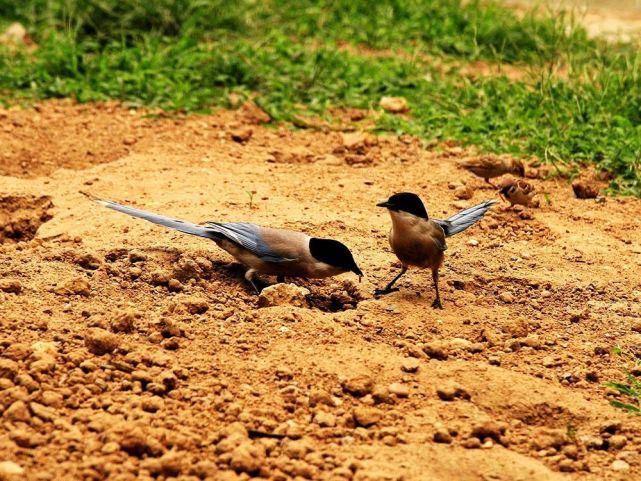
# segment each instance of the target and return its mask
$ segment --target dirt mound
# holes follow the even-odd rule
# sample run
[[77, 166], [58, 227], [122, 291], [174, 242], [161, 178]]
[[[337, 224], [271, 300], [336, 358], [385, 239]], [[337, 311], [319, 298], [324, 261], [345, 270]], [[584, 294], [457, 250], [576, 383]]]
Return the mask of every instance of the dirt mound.
[[32, 239], [41, 225], [52, 218], [50, 210], [53, 206], [51, 199], [47, 196], [24, 196], [0, 195], [0, 244], [9, 241], [13, 241], [17, 242]]
[[[25, 149], [42, 152], [14, 174], [31, 178], [0, 177], [0, 218], [26, 241], [0, 243], [0, 477], [21, 475], [27, 479], [213, 479], [451, 480], [594, 480], [635, 479], [640, 474], [641, 421], [608, 405], [617, 396], [604, 386], [607, 381], [623, 379], [624, 359], [611, 353], [616, 344], [628, 353], [640, 352], [641, 239], [636, 222], [641, 212], [637, 199], [578, 200], [564, 181], [531, 179], [550, 201], [522, 212], [496, 205], [479, 225], [449, 240], [442, 276], [443, 312], [430, 309], [433, 294], [429, 272], [411, 271], [398, 282], [401, 291], [376, 300], [372, 291], [394, 277], [399, 268], [387, 245], [388, 216], [374, 205], [396, 191], [417, 191], [425, 200], [430, 214], [440, 218], [496, 195], [482, 181], [458, 170], [455, 163], [468, 154], [456, 146], [427, 152], [415, 138], [373, 137], [362, 133], [262, 127], [235, 112], [170, 120], [151, 120], [122, 108], [52, 102], [31, 110], [6, 110], [9, 125], [16, 119], [33, 127], [35, 142], [15, 140], [2, 165], [17, 165]], [[361, 284], [354, 275], [279, 285], [258, 299], [243, 278], [244, 269], [213, 244], [101, 208], [79, 192], [85, 192], [192, 221], [248, 221], [340, 239], [350, 247], [366, 276]], [[135, 147], [104, 140], [104, 156], [86, 156], [90, 126], [110, 126], [114, 119], [123, 121], [122, 136], [137, 131]], [[33, 118], [54, 111], [60, 122], [38, 127]], [[62, 143], [77, 154], [72, 164], [59, 159]], [[471, 198], [462, 202], [454, 194], [463, 183], [471, 189]], [[251, 125], [251, 136], [231, 135]], [[52, 203], [56, 216], [42, 224]], [[79, 135], [70, 127], [84, 119]]]

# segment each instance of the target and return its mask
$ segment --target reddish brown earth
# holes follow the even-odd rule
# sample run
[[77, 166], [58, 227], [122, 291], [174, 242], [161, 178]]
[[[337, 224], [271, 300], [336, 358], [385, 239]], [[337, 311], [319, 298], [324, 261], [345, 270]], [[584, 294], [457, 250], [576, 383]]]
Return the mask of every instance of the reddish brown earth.
[[[77, 106], [66, 102], [49, 102], [33, 110], [0, 111], [0, 478], [37, 480], [236, 479], [433, 480], [592, 480], [637, 479], [641, 473], [641, 420], [608, 405], [615, 395], [603, 384], [624, 379], [625, 358], [610, 354], [616, 344], [629, 354], [641, 353], [641, 264], [640, 201], [635, 199], [577, 200], [566, 180], [534, 180], [542, 207], [516, 213], [498, 205], [479, 225], [450, 240], [442, 275], [444, 311], [433, 311], [430, 274], [413, 270], [400, 283], [401, 291], [377, 300], [371, 294], [398, 271], [387, 244], [388, 215], [374, 207], [376, 201], [402, 189], [420, 193], [434, 217], [442, 217], [497, 194], [455, 166], [466, 153], [457, 147], [426, 151], [418, 140], [260, 126], [244, 111], [176, 119], [150, 119], [114, 104]], [[367, 278], [360, 284], [352, 274], [324, 281], [298, 282], [313, 293], [306, 299], [263, 308], [242, 279], [243, 269], [213, 244], [107, 210], [91, 202], [82, 192], [195, 221], [248, 221], [342, 239], [351, 247]], [[462, 182], [472, 187], [472, 199], [461, 201], [454, 196]]]

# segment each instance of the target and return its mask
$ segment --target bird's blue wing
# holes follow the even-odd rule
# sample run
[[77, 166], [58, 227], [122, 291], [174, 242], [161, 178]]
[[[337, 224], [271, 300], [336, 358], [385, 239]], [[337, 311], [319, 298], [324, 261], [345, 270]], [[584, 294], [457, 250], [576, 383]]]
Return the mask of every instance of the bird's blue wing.
[[269, 262], [289, 262], [295, 260], [284, 256], [269, 246], [264, 240], [262, 236], [260, 227], [254, 224], [248, 223], [223, 223], [209, 222], [204, 225], [207, 229], [220, 235], [248, 250], [264, 261]]
[[498, 202], [495, 200], [488, 200], [470, 208], [464, 210], [452, 216], [445, 220], [433, 219], [432, 220], [443, 228], [446, 236], [452, 236], [465, 230], [480, 220], [491, 206]]

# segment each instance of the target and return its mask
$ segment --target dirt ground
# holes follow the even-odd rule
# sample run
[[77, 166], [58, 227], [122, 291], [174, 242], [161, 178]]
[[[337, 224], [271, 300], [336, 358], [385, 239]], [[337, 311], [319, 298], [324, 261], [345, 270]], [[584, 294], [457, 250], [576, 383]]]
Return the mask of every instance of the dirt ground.
[[[0, 479], [57, 480], [206, 479], [210, 480], [273, 479], [514, 481], [635, 479], [641, 475], [641, 419], [609, 406], [614, 394], [604, 383], [624, 379], [625, 360], [610, 353], [615, 344], [632, 354], [641, 352], [641, 232], [641, 201], [635, 199], [577, 200], [566, 180], [534, 180], [542, 206], [517, 213], [497, 205], [480, 224], [450, 240], [442, 275], [443, 312], [430, 308], [433, 296], [429, 272], [412, 271], [400, 281], [401, 291], [375, 300], [371, 291], [389, 280], [399, 269], [386, 240], [391, 220], [374, 203], [396, 191], [417, 191], [437, 218], [497, 195], [455, 164], [468, 153], [457, 147], [430, 150], [414, 139], [258, 125], [256, 113], [248, 109], [205, 116], [153, 119], [115, 104], [78, 106], [58, 101], [43, 103], [33, 110], [0, 110]], [[194, 221], [248, 221], [338, 238], [351, 247], [366, 277], [361, 284], [351, 273], [329, 280], [296, 282], [312, 292], [307, 298], [261, 307], [243, 279], [243, 269], [213, 244], [113, 212], [91, 202], [82, 192]], [[456, 199], [456, 188], [464, 183], [474, 188], [471, 200]]]

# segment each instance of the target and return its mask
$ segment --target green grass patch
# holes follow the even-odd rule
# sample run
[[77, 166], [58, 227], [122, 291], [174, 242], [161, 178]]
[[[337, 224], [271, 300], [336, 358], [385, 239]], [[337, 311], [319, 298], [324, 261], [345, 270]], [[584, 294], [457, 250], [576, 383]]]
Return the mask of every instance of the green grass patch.
[[[609, 46], [587, 39], [582, 28], [569, 28], [566, 19], [529, 16], [519, 19], [510, 11], [495, 5], [455, 0], [423, 0], [370, 2], [269, 0], [264, 2], [245, 0], [232, 4], [216, 0], [138, 1], [132, 0], [52, 1], [38, 0], [20, 2], [0, 0], [0, 20], [21, 20], [33, 34], [40, 47], [33, 53], [0, 51], [0, 89], [6, 102], [72, 96], [81, 101], [120, 99], [133, 104], [200, 112], [226, 105], [230, 91], [252, 96], [277, 120], [290, 120], [299, 113], [324, 114], [329, 106], [375, 108], [383, 95], [403, 95], [412, 107], [410, 118], [382, 115], [378, 130], [414, 134], [429, 140], [455, 139], [491, 151], [533, 155], [571, 166], [592, 162], [616, 175], [611, 189], [627, 194], [641, 195], [641, 89], [638, 54], [630, 45]], [[441, 74], [429, 60], [431, 54], [459, 60], [491, 59], [532, 65], [533, 77], [526, 83], [502, 77], [472, 79], [453, 73]], [[346, 41], [382, 49], [403, 49], [405, 55], [367, 56], [338, 49], [337, 43]], [[572, 67], [566, 80], [546, 73], [542, 66], [564, 62]]]

